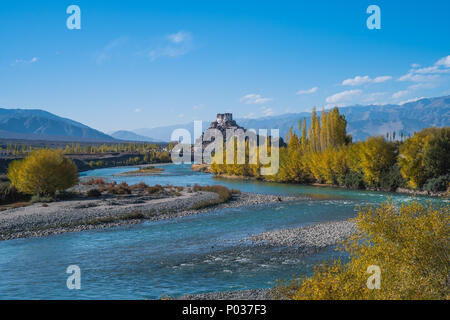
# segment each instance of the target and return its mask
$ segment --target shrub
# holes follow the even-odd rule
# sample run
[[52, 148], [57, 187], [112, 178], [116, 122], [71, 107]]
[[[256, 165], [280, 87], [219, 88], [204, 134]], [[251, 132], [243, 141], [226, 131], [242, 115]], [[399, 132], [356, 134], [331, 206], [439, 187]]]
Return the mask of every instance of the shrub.
[[164, 189], [161, 185], [157, 184], [158, 185], [150, 186], [146, 189], [146, 190], [148, 194], [153, 194], [162, 192]]
[[11, 187], [9, 182], [4, 182], [6, 183], [0, 183], [0, 204], [7, 204], [20, 201], [27, 201], [31, 198], [27, 195], [18, 191], [15, 187]]
[[93, 180], [92, 183], [92, 184], [97, 185], [104, 185], [105, 183], [105, 181], [101, 178], [97, 178]]
[[85, 182], [83, 182], [83, 184], [88, 185], [104, 185], [106, 184], [104, 180], [101, 178], [94, 178], [96, 179], [92, 179]]
[[132, 191], [128, 184], [124, 182], [118, 185], [113, 184], [109, 187], [107, 189], [108, 193], [114, 194], [118, 195], [131, 194]]
[[203, 201], [199, 203], [193, 205], [190, 209], [196, 210], [205, 208], [226, 202], [231, 199], [233, 194], [241, 192], [235, 189], [231, 190], [225, 187], [220, 185], [208, 186], [200, 186], [196, 184], [191, 188], [195, 192], [203, 191], [208, 192], [213, 192], [219, 195], [219, 199], [209, 200]]
[[91, 189], [87, 191], [86, 194], [87, 197], [95, 197], [97, 198], [101, 196], [102, 194], [100, 190], [96, 189]]
[[343, 185], [348, 188], [355, 189], [364, 189], [365, 187], [363, 176], [362, 174], [355, 171], [350, 171], [344, 176], [343, 181]]
[[55, 192], [54, 199], [57, 200], [66, 200], [74, 198], [77, 194], [77, 193], [71, 191], [63, 190], [58, 190]]
[[219, 199], [223, 202], [227, 201], [232, 198], [232, 194], [231, 190], [225, 187], [220, 185], [206, 186], [200, 186], [196, 183], [193, 188], [193, 191], [196, 192], [200, 191], [213, 192], [219, 195]]
[[381, 173], [380, 178], [379, 185], [382, 190], [389, 191], [395, 191], [398, 187], [402, 187], [406, 186], [406, 181], [401, 174], [399, 166], [396, 164]]
[[11, 162], [8, 168], [8, 177], [11, 181], [11, 184], [21, 192], [29, 194], [52, 195], [58, 190], [64, 190], [76, 184], [78, 180], [77, 166], [72, 161], [64, 156], [61, 150], [42, 149], [31, 153], [28, 157], [23, 160], [18, 160]]
[[[450, 264], [449, 260], [450, 236], [450, 207], [447, 203], [435, 208], [432, 203], [422, 204], [418, 202], [414, 202], [397, 207], [389, 201], [376, 208], [370, 207], [360, 209], [358, 215], [354, 220], [359, 230], [341, 248], [349, 253], [349, 263], [344, 263], [340, 260], [316, 267], [313, 275], [309, 278], [296, 279], [286, 286], [282, 285], [277, 288], [280, 296], [287, 296], [294, 299], [450, 299], [449, 284]], [[367, 287], [368, 276], [368, 266], [378, 266], [381, 271], [381, 289], [371, 290]]]
[[430, 191], [432, 192], [445, 191], [449, 188], [450, 184], [450, 174], [448, 174], [435, 178], [433, 178], [429, 179], [423, 187], [424, 190]]
[[135, 184], [129, 187], [133, 190], [145, 190], [150, 187], [146, 184], [147, 183], [141, 182], [142, 183]]
[[37, 202], [43, 203], [47, 203], [52, 202], [56, 199], [55, 198], [49, 195], [33, 195], [31, 199], [31, 202], [34, 203], [39, 203]]

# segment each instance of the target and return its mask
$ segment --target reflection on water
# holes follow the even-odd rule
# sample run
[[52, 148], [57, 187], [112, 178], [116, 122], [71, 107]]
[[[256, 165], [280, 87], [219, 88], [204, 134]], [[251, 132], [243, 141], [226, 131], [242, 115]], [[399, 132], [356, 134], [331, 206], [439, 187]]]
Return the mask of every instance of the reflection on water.
[[[315, 223], [349, 218], [355, 216], [355, 206], [380, 203], [390, 195], [395, 202], [410, 201], [413, 197], [379, 192], [353, 191], [341, 189], [248, 181], [217, 179], [209, 174], [190, 171], [188, 165], [166, 165], [162, 173], [156, 176], [136, 177], [114, 176], [121, 172], [129, 171], [134, 168], [112, 168], [93, 170], [82, 174], [82, 176], [96, 176], [131, 184], [143, 181], [149, 184], [195, 185], [222, 184], [242, 191], [302, 196], [302, 200], [244, 208], [232, 208], [166, 221], [145, 222], [141, 224], [108, 229], [63, 234], [41, 238], [19, 239], [0, 242], [0, 298], [5, 299], [14, 298], [81, 299], [85, 298], [106, 299], [158, 298], [162, 295], [177, 296], [188, 293], [270, 287], [278, 279], [290, 278], [292, 274], [306, 274], [316, 262], [342, 255], [330, 248], [308, 257], [302, 257], [288, 250], [255, 248], [239, 241], [251, 235], [272, 230], [302, 226]], [[66, 286], [66, 267], [72, 264], [80, 265], [82, 275], [82, 290], [68, 290]]]

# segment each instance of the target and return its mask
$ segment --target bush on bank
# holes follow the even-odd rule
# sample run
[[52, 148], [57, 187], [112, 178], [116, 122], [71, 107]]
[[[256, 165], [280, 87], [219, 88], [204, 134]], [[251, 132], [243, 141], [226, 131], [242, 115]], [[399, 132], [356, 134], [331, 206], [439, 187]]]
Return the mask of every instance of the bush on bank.
[[18, 160], [11, 162], [8, 168], [8, 177], [11, 181], [11, 185], [21, 192], [33, 195], [55, 195], [58, 191], [62, 191], [75, 185], [78, 181], [78, 175], [77, 168], [71, 159], [65, 158], [61, 150], [42, 149], [37, 151], [32, 152], [29, 156], [22, 160]]
[[[350, 257], [347, 263], [337, 260], [329, 264], [323, 264], [316, 268], [312, 276], [294, 280], [288, 283], [280, 284], [276, 290], [279, 296], [295, 299], [450, 299], [450, 205], [446, 204], [436, 207], [430, 203], [422, 204], [418, 202], [404, 204], [399, 207], [388, 201], [375, 208], [369, 207], [360, 209], [358, 215], [354, 220], [358, 228], [358, 232], [342, 245], [342, 249], [349, 253]], [[370, 276], [368, 266], [378, 266], [380, 271], [380, 289], [369, 289], [367, 283]]]

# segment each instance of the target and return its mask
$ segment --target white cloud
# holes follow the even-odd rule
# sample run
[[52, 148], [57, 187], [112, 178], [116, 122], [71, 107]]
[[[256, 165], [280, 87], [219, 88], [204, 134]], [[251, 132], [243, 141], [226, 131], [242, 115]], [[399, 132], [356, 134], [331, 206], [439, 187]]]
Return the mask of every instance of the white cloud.
[[435, 64], [435, 65], [439, 66], [443, 66], [447, 68], [450, 68], [450, 55], [447, 56], [442, 58], [438, 60]]
[[347, 102], [356, 97], [362, 93], [362, 91], [358, 89], [359, 90], [349, 90], [337, 93], [333, 95], [326, 98], [326, 102], [330, 104], [334, 103]]
[[362, 85], [368, 83], [381, 83], [389, 80], [393, 78], [390, 76], [380, 76], [373, 79], [372, 79], [368, 76], [355, 76], [357, 77], [347, 79], [342, 82], [342, 85], [347, 86], [357, 86]]
[[245, 103], [248, 104], [260, 104], [272, 101], [272, 98], [265, 98], [258, 94], [247, 94], [240, 99], [240, 101]]
[[425, 97], [418, 97], [410, 99], [400, 102], [399, 105], [402, 105], [408, 103], [417, 101], [424, 98]]
[[415, 68], [411, 69], [408, 73], [398, 78], [398, 81], [402, 81], [423, 82], [432, 81], [438, 78], [442, 74], [450, 74], [450, 55], [442, 58], [435, 62], [432, 66], [421, 68]]
[[435, 65], [435, 66], [428, 67], [415, 70], [416, 73], [423, 74], [431, 74], [446, 73], [450, 73], [450, 69], [445, 69], [438, 67], [440, 66]]
[[373, 83], [381, 83], [389, 80], [392, 79], [392, 76], [381, 76], [377, 77], [373, 79]]
[[395, 92], [392, 96], [393, 99], [397, 99], [403, 97], [409, 93], [409, 91], [407, 90], [403, 90]]
[[180, 43], [184, 42], [189, 41], [192, 39], [192, 35], [190, 32], [180, 31], [178, 32], [173, 34], [169, 34], [167, 37], [171, 42], [176, 43]]
[[243, 118], [249, 119], [256, 118], [255, 113], [252, 112], [247, 115], [243, 116]]
[[357, 76], [354, 78], [347, 79], [342, 82], [342, 85], [355, 86], [361, 85], [367, 83], [369, 83], [371, 80], [369, 76]]
[[378, 101], [387, 95], [387, 92], [374, 92], [376, 93], [371, 93], [366, 96], [363, 101], [366, 103], [379, 104], [384, 104]]
[[137, 113], [141, 112], [141, 109], [140, 108], [137, 108], [133, 111]]
[[318, 89], [320, 89], [316, 86], [317, 87], [314, 87], [310, 89], [305, 90], [301, 90], [297, 91], [296, 95], [311, 94], [317, 92]]
[[153, 61], [159, 58], [164, 57], [175, 57], [185, 55], [193, 49], [193, 37], [192, 33], [184, 31], [179, 31], [179, 32], [167, 35], [156, 47], [149, 49], [145, 50], [144, 54], [148, 57]]
[[274, 112], [272, 108], [268, 108], [264, 107], [261, 110], [263, 115], [266, 116], [270, 116], [274, 114]]
[[436, 84], [428, 82], [422, 83], [418, 82], [420, 83], [413, 84], [408, 87], [408, 89], [412, 91], [420, 89], [431, 89], [436, 87]]
[[422, 65], [415, 63], [414, 63], [410, 65], [412, 66], [410, 67], [414, 68], [418, 68]]
[[398, 78], [398, 81], [402, 81], [421, 82], [425, 82], [434, 80], [440, 76], [436, 75], [428, 75], [416, 74], [413, 72], [409, 72], [409, 73]]
[[101, 64], [110, 59], [113, 55], [115, 49], [123, 45], [128, 41], [125, 37], [120, 37], [111, 41], [98, 52], [97, 52], [95, 56], [95, 60], [97, 64]]
[[32, 58], [28, 60], [22, 59], [18, 59], [14, 60], [14, 61], [11, 65], [11, 66], [22, 65], [28, 65], [36, 63], [39, 59], [38, 57], [32, 57]]

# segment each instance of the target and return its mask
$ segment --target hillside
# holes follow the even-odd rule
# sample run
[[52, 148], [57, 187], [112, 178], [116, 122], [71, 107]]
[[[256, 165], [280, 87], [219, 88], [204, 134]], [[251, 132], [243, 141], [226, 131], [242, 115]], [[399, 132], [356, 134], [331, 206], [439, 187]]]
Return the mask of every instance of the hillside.
[[[434, 126], [439, 127], [450, 126], [450, 96], [433, 98], [427, 98], [412, 102], [400, 105], [373, 105], [365, 106], [359, 105], [340, 108], [340, 112], [345, 115], [347, 122], [347, 130], [352, 136], [354, 141], [362, 140], [372, 135], [386, 135], [386, 133], [396, 131], [398, 138], [401, 131], [406, 135], [411, 134], [424, 128]], [[292, 113], [274, 116], [252, 119], [236, 119], [237, 123], [246, 128], [265, 129], [280, 128], [280, 137], [285, 137], [290, 127], [297, 128], [299, 120], [305, 118], [309, 121], [310, 115], [309, 111], [301, 113]], [[180, 128], [184, 128], [188, 130], [193, 134], [193, 123], [187, 123], [183, 124], [147, 129], [140, 129], [134, 130], [136, 133], [152, 137], [161, 140], [168, 141], [173, 130]], [[203, 123], [205, 130], [210, 123]]]
[[65, 118], [63, 118], [43, 110], [13, 109], [8, 109], [0, 108], [0, 137], [6, 139], [46, 140], [57, 141], [111, 141], [115, 141], [114, 138], [99, 131], [91, 128], [81, 123]]

